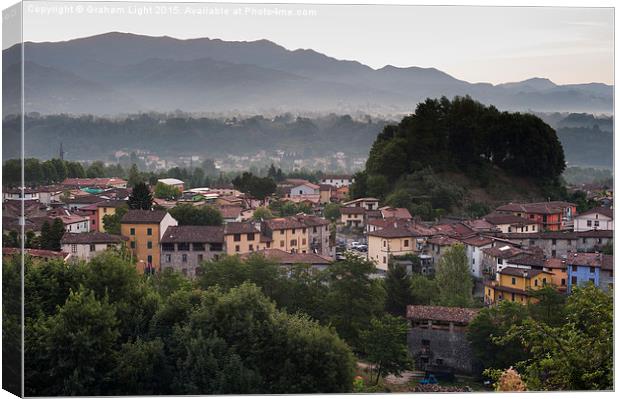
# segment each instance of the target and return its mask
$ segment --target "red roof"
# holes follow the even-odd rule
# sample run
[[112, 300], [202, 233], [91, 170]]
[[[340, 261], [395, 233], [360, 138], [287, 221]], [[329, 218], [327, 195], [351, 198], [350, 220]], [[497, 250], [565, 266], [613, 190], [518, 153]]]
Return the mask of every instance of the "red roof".
[[467, 324], [475, 318], [479, 311], [478, 309], [453, 307], [433, 306], [409, 305], [407, 308], [407, 319], [412, 320], [429, 320], [450, 322], [463, 323]]
[[572, 203], [561, 201], [552, 201], [548, 202], [528, 203], [511, 203], [498, 207], [496, 211], [503, 212], [520, 212], [538, 214], [552, 214], [563, 213], [565, 208], [572, 207], [576, 207], [576, 205]]

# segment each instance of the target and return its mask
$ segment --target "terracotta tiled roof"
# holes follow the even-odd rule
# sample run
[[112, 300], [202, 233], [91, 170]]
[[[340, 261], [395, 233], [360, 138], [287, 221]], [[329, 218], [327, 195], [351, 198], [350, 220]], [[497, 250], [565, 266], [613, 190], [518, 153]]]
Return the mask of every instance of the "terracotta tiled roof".
[[166, 230], [161, 240], [162, 243], [224, 243], [224, 226], [169, 226]]
[[294, 264], [320, 264], [325, 265], [330, 264], [333, 260], [329, 257], [311, 253], [290, 253], [277, 249], [266, 249], [247, 254], [246, 253], [243, 257], [247, 258], [253, 254], [260, 254], [268, 258], [274, 259], [276, 261], [281, 264], [285, 264], [289, 265]]
[[273, 230], [294, 229], [299, 229], [307, 227], [303, 222], [294, 217], [284, 217], [282, 218], [276, 218], [267, 220], [264, 222], [267, 227]]
[[115, 235], [96, 231], [98, 232], [76, 233], [65, 233], [61, 240], [61, 244], [86, 244], [109, 243], [120, 243], [129, 239], [119, 235]]
[[598, 213], [610, 218], [613, 219], [614, 215], [613, 214], [613, 210], [607, 207], [597, 207], [579, 214], [579, 216], [583, 216]]
[[341, 214], [364, 214], [366, 210], [362, 207], [341, 207], [340, 210]]
[[478, 309], [452, 307], [434, 306], [410, 305], [407, 308], [407, 319], [412, 320], [431, 320], [438, 321], [462, 323], [466, 324], [470, 322], [475, 318], [479, 311]]
[[494, 241], [494, 239], [490, 237], [479, 235], [474, 235], [472, 236], [466, 237], [461, 239], [462, 242], [468, 245], [479, 247], [492, 244]]
[[564, 210], [564, 208], [571, 207], [575, 207], [576, 205], [572, 203], [561, 201], [552, 201], [550, 202], [528, 203], [511, 203], [498, 207], [496, 211], [503, 212], [519, 212], [539, 214], [551, 214], [562, 213]]
[[511, 214], [491, 214], [484, 217], [485, 220], [494, 225], [502, 225], [506, 224], [523, 226], [530, 224], [536, 224], [536, 222], [532, 220], [528, 220], [528, 219]]
[[64, 186], [76, 186], [80, 187], [95, 186], [108, 186], [121, 184], [125, 184], [128, 182], [119, 178], [66, 178], [61, 184]]
[[603, 263], [603, 254], [599, 253], [586, 253], [576, 252], [570, 253], [570, 251], [567, 255], [566, 263], [571, 266], [573, 265], [578, 266], [601, 267]]
[[230, 206], [228, 205], [224, 205], [226, 206], [221, 206], [218, 208], [224, 219], [236, 218], [240, 216], [243, 209], [241, 206], [236, 206], [234, 205]]
[[165, 216], [166, 216], [167, 212], [163, 210], [135, 210], [131, 209], [133, 210], [128, 210], [121, 220], [121, 223], [128, 223], [141, 224], [157, 224], [161, 222]]
[[68, 199], [65, 201], [69, 204], [95, 204], [103, 201], [104, 200], [100, 197], [95, 195], [82, 195], [84, 196], [80, 196], [70, 199]]
[[458, 244], [460, 241], [454, 238], [450, 237], [446, 235], [436, 235], [431, 238], [427, 241], [430, 245], [431, 244], [442, 246], [450, 246], [456, 244]]
[[505, 259], [509, 259], [520, 254], [524, 253], [526, 251], [507, 245], [503, 246], [498, 246], [482, 249], [483, 253], [495, 257], [499, 257]]
[[514, 276], [518, 277], [531, 278], [543, 273], [546, 274], [553, 274], [542, 270], [532, 269], [526, 269], [514, 267], [507, 267], [498, 272], [499, 273], [505, 275]]
[[[33, 257], [52, 258], [65, 259], [69, 255], [67, 252], [36, 249], [25, 249], [25, 253]], [[3, 255], [11, 255], [20, 254], [21, 250], [18, 248], [2, 248]]]
[[253, 223], [241, 222], [232, 222], [225, 225], [224, 234], [227, 235], [233, 234], [254, 233], [260, 233], [260, 232]]
[[544, 257], [540, 256], [537, 256], [529, 254], [520, 254], [510, 259], [510, 263], [513, 264], [528, 266], [541, 267], [545, 266], [546, 264]]
[[383, 218], [390, 218], [405, 219], [409, 220], [413, 218], [407, 208], [397, 208], [385, 207], [380, 209]]

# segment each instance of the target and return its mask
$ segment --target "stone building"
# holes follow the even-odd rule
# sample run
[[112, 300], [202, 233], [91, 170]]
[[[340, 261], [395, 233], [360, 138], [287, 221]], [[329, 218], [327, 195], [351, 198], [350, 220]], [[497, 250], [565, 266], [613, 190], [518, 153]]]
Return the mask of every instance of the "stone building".
[[220, 226], [173, 226], [168, 227], [161, 240], [161, 264], [162, 270], [169, 268], [188, 276], [195, 277], [197, 269], [204, 261], [215, 259], [225, 253], [224, 242], [224, 227]]
[[408, 347], [411, 355], [415, 362], [416, 369], [424, 371], [438, 369], [451, 371], [455, 373], [468, 374], [473, 374], [479, 371], [479, 362], [475, 359], [466, 335], [467, 327], [477, 314], [477, 309], [434, 306], [418, 306], [408, 305], [407, 310], [407, 318], [410, 324], [410, 329], [408, 335]]
[[500, 234], [500, 236], [509, 240], [517, 245], [525, 248], [532, 247], [537, 247], [542, 249], [544, 255], [551, 258], [567, 256], [571, 252], [592, 252], [601, 250], [602, 247], [613, 239], [613, 230], [589, 230], [591, 231], [569, 232], [571, 231], [555, 232], [523, 233], [514, 233]]

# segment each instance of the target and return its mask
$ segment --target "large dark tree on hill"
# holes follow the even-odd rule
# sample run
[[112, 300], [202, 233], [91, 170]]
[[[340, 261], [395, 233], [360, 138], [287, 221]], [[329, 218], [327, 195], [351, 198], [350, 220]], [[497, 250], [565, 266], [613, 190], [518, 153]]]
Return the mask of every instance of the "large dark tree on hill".
[[[376, 139], [370, 151], [365, 171], [368, 176], [384, 176], [391, 185], [404, 176], [429, 167], [438, 172], [456, 171], [468, 174], [473, 174], [490, 167], [499, 167], [510, 175], [535, 179], [541, 182], [556, 181], [565, 168], [564, 152], [555, 131], [538, 117], [528, 114], [501, 112], [492, 106], [485, 106], [468, 97], [456, 97], [451, 101], [444, 97], [439, 100], [428, 99], [417, 106], [415, 113], [404, 118], [399, 124], [386, 126]], [[350, 190], [354, 196], [368, 195], [369, 187], [364, 176], [358, 174], [356, 182]]]
[[232, 182], [234, 187], [241, 192], [249, 194], [254, 198], [262, 200], [275, 192], [276, 188], [276, 183], [272, 178], [268, 177], [261, 178], [245, 171], [241, 176], [237, 176]]
[[194, 207], [194, 206], [187, 204], [183, 204], [173, 207], [170, 211], [171, 216], [177, 220], [180, 225], [195, 225], [214, 226], [218, 226], [222, 224], [223, 220], [221, 212], [217, 209], [211, 206]]
[[147, 184], [143, 182], [136, 184], [133, 189], [132, 193], [129, 197], [128, 202], [129, 209], [135, 209], [150, 210], [152, 206], [153, 200], [152, 195], [149, 188]]

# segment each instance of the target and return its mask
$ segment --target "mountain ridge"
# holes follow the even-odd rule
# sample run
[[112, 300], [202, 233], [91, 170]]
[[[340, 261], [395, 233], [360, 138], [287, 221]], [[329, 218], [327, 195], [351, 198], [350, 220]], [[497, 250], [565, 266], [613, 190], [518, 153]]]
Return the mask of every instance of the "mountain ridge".
[[[124, 70], [151, 59], [170, 59], [186, 67], [186, 62], [209, 58], [216, 62], [227, 62], [229, 67], [218, 70], [217, 76], [209, 77], [225, 86], [225, 79], [252, 80], [258, 69], [271, 71], [264, 82], [265, 92], [250, 93], [253, 101], [244, 101], [243, 86], [228, 81], [229, 92], [216, 92], [222, 99], [206, 102], [202, 100], [202, 93], [209, 92], [210, 87], [198, 82], [198, 86], [188, 88], [186, 93], [177, 93], [191, 108], [186, 111], [224, 111], [234, 109], [247, 112], [270, 109], [281, 111], [294, 111], [390, 113], [408, 113], [419, 102], [428, 97], [449, 97], [469, 95], [485, 103], [491, 103], [502, 109], [519, 111], [612, 112], [613, 86], [597, 83], [557, 85], [545, 78], [535, 78], [495, 85], [488, 83], [469, 83], [433, 67], [397, 67], [389, 64], [376, 69], [354, 60], [340, 60], [311, 49], [289, 49], [266, 39], [251, 41], [227, 41], [215, 38], [178, 39], [168, 36], [151, 36], [119, 32], [108, 33], [58, 42], [25, 42], [26, 61], [78, 76], [81, 80], [103, 85], [123, 94], [126, 102], [134, 104], [127, 112], [143, 110], [168, 111], [181, 108], [175, 98], [152, 98], [153, 90], [164, 93], [173, 88], [184, 85], [182, 76], [177, 76], [177, 82], [149, 82], [141, 86], [127, 84], [122, 75]], [[85, 94], [75, 102], [80, 103], [79, 111], [61, 108], [56, 101], [33, 92], [33, 103], [40, 105], [34, 111], [49, 113], [59, 112], [104, 114], [116, 112], [115, 107], [98, 103]], [[13, 46], [3, 51], [3, 75], [12, 62], [19, 62], [18, 47]], [[239, 69], [232, 64], [250, 65], [247, 77], [231, 72]], [[5, 115], [12, 112], [10, 106], [3, 109]], [[300, 78], [293, 84], [290, 80], [292, 75]], [[62, 99], [65, 93], [61, 91], [56, 94]], [[189, 75], [201, 75], [200, 70]], [[44, 86], [42, 93], [50, 92]]]

